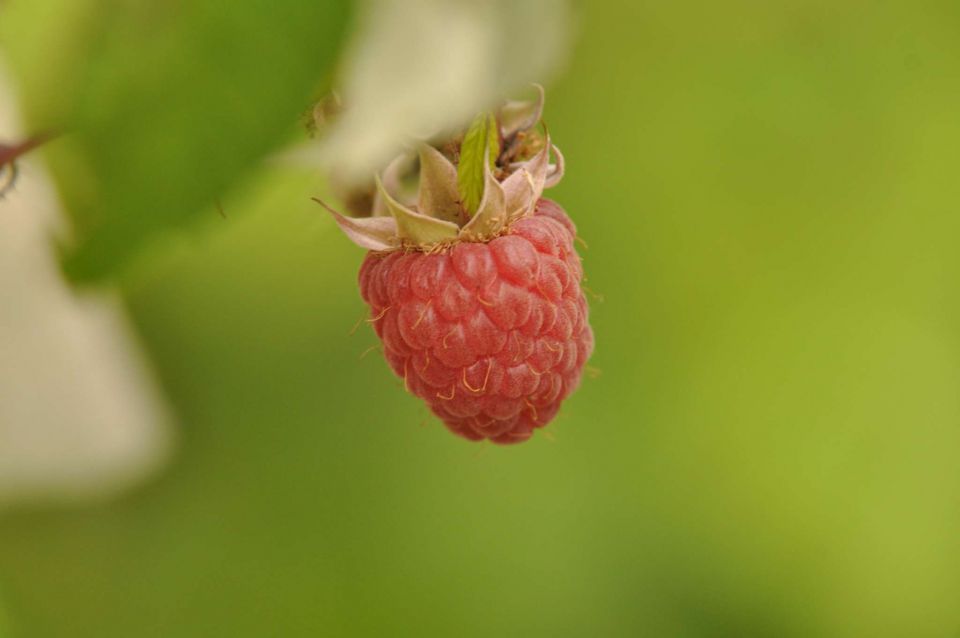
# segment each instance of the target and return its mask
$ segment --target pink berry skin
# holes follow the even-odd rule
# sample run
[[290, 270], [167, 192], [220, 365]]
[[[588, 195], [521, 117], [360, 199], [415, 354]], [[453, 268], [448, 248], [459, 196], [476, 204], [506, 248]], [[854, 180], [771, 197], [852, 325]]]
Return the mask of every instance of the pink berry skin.
[[368, 252], [359, 273], [360, 293], [369, 306], [374, 327], [382, 341], [387, 362], [414, 395], [419, 396], [453, 433], [470, 440], [488, 439], [503, 445], [528, 440], [535, 429], [545, 426], [555, 417], [563, 401], [578, 387], [585, 363], [593, 352], [594, 340], [588, 321], [588, 305], [581, 287], [583, 269], [574, 245], [576, 229], [562, 208], [553, 201], [540, 199], [533, 214], [513, 222], [504, 233], [486, 242], [460, 242], [441, 252], [429, 253], [412, 251]]

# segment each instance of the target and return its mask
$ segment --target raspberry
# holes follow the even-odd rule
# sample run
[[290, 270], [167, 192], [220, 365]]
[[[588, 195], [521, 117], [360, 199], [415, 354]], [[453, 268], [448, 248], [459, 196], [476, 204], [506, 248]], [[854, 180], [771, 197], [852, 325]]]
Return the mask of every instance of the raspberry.
[[[462, 136], [441, 146], [451, 157], [426, 144], [420, 146], [418, 164], [403, 157], [387, 166], [382, 179], [395, 187], [404, 181], [400, 166], [420, 166], [417, 204], [400, 203], [377, 176], [377, 192], [367, 197], [373, 208], [368, 217], [350, 218], [329, 209], [347, 237], [369, 251], [359, 271], [360, 293], [369, 306], [375, 331], [383, 342], [386, 361], [411, 393], [421, 398], [452, 432], [464, 438], [506, 444], [524, 441], [555, 417], [564, 399], [576, 389], [594, 344], [581, 283], [583, 271], [574, 243], [577, 228], [556, 202], [542, 198], [543, 189], [558, 183], [564, 172], [563, 157], [546, 134], [541, 138], [532, 130], [541, 115], [543, 94], [537, 103], [508, 103], [497, 114], [480, 115]], [[549, 164], [551, 151], [557, 163]]]
[[386, 360], [411, 393], [421, 398], [452, 432], [470, 440], [490, 439], [497, 443], [522, 442], [556, 415], [563, 400], [579, 385], [583, 367], [593, 350], [593, 335], [588, 322], [588, 306], [580, 286], [582, 268], [573, 244], [573, 223], [556, 203], [541, 198], [533, 215], [514, 222], [505, 233], [485, 243], [460, 243], [438, 254], [415, 252], [368, 253], [358, 277], [362, 297], [369, 304], [375, 330], [383, 342]]

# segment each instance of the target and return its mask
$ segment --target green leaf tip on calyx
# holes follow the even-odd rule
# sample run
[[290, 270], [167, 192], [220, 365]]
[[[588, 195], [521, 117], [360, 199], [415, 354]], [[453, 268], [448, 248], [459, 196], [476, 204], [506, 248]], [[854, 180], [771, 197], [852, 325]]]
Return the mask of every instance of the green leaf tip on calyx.
[[506, 199], [504, 189], [494, 176], [490, 163], [485, 158], [482, 164], [483, 172], [483, 195], [476, 212], [473, 216], [462, 228], [460, 232], [461, 238], [467, 241], [481, 241], [486, 238], [493, 237], [501, 231], [509, 220], [505, 203]]
[[492, 113], [485, 112], [475, 118], [465, 133], [460, 146], [459, 163], [457, 167], [458, 189], [461, 196], [463, 205], [470, 217], [478, 211], [483, 195], [485, 179], [484, 177], [485, 165], [495, 162], [500, 153], [500, 137], [496, 119]]

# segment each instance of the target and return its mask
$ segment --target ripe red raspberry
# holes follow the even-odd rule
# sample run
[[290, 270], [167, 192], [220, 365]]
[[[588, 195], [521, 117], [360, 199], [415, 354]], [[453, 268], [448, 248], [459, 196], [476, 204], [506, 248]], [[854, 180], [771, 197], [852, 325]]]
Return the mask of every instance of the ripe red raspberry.
[[593, 335], [588, 322], [588, 306], [580, 286], [583, 267], [573, 245], [575, 228], [565, 213], [554, 201], [540, 200], [533, 215], [516, 221], [501, 235], [487, 242], [464, 242], [437, 253], [412, 252], [368, 253], [359, 273], [361, 295], [369, 305], [377, 334], [382, 338], [387, 361], [412, 394], [422, 398], [451, 431], [470, 440], [490, 439], [498, 443], [516, 443], [527, 439], [556, 415], [563, 400], [578, 386], [585, 363], [593, 350]]
[[[555, 417], [563, 400], [578, 386], [584, 366], [593, 349], [593, 335], [588, 322], [588, 307], [581, 289], [582, 267], [574, 246], [576, 228], [560, 205], [542, 198], [543, 189], [557, 184], [564, 172], [563, 156], [546, 135], [541, 136], [534, 130], [543, 107], [542, 88], [535, 103], [508, 102], [495, 114], [481, 114], [464, 134], [437, 147], [421, 144], [418, 159], [401, 155], [376, 178], [377, 192], [353, 201], [372, 201], [368, 217], [348, 218], [330, 209], [346, 236], [369, 251], [359, 273], [361, 295], [370, 306], [372, 323], [383, 342], [386, 360], [410, 392], [423, 399], [452, 432], [468, 439], [510, 443], [524, 441]], [[401, 193], [411, 166], [420, 174], [416, 201], [400, 202], [392, 192]]]

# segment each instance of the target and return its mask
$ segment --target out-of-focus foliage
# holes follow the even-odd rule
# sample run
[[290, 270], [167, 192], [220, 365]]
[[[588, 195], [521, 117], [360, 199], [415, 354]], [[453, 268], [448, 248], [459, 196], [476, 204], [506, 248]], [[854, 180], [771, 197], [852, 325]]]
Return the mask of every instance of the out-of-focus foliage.
[[135, 253], [146, 238], [180, 225], [198, 213], [213, 211], [214, 202], [241, 178], [249, 178], [252, 166], [281, 143], [284, 135], [327, 83], [342, 39], [349, 4], [345, 1], [257, 0], [192, 0], [188, 2], [145, 2], [138, 0], [13, 0], [0, 7], [0, 38], [22, 80], [24, 110], [34, 130], [67, 133], [52, 149], [54, 171], [77, 235], [69, 244], [68, 270], [81, 280], [105, 276]]
[[606, 300], [592, 303], [600, 377], [586, 381], [545, 436], [515, 448], [480, 447], [452, 438], [398, 385], [376, 351], [360, 357], [376, 341], [365, 327], [347, 336], [364, 311], [354, 282], [361, 255], [305, 197], [322, 192], [312, 177], [264, 170], [222, 202], [229, 215], [218, 232], [160, 248], [124, 287], [130, 307], [184, 425], [181, 457], [162, 480], [119, 504], [69, 512], [29, 510], [6, 516], [0, 525], [0, 577], [8, 610], [20, 635], [92, 638], [236, 636], [712, 636], [951, 637], [960, 628], [960, 463], [960, 272], [957, 159], [960, 143], [960, 16], [954, 3], [836, 1], [627, 3], [611, 0], [582, 3], [572, 65], [548, 90], [546, 121], [567, 159], [567, 177], [550, 195], [565, 204], [590, 246], [584, 254], [589, 286]]
[[[117, 291], [102, 289], [77, 291], [64, 279], [58, 258], [50, 244], [50, 234], [63, 230], [66, 220], [38, 155], [28, 148], [43, 141], [35, 139], [2, 147], [17, 156], [9, 188], [0, 197], [0, 339], [0, 511], [17, 502], [52, 504], [104, 501], [136, 485], [163, 466], [171, 455], [173, 432], [170, 415], [146, 364]], [[25, 140], [8, 72], [0, 58], [0, 140]]]

